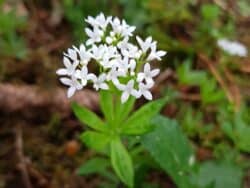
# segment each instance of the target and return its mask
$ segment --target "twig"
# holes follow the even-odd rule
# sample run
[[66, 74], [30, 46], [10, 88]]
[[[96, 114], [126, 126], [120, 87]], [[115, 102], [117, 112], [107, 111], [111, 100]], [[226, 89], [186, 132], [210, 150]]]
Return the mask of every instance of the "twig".
[[229, 101], [232, 103], [234, 102], [234, 99], [228, 88], [226, 84], [220, 75], [217, 71], [213, 64], [206, 56], [202, 54], [198, 54], [199, 59], [207, 65], [211, 72], [222, 88], [224, 90]]
[[[12, 113], [17, 113], [27, 118], [33, 118], [37, 116], [41, 117], [42, 114], [46, 115], [54, 113], [58, 114], [63, 118], [69, 117], [72, 113], [70, 105], [71, 102], [74, 101], [93, 110], [98, 110], [98, 97], [97, 93], [90, 90], [85, 89], [84, 91], [80, 91], [75, 94], [70, 100], [66, 97], [66, 90], [64, 89], [58, 88], [44, 89], [40, 87], [25, 85], [0, 84], [0, 112], [7, 113], [7, 114]], [[42, 111], [44, 113], [38, 113]]]
[[226, 67], [224, 69], [225, 75], [230, 83], [230, 87], [233, 94], [235, 103], [235, 108], [236, 106], [235, 110], [239, 110], [239, 109], [241, 102], [241, 96], [239, 87], [236, 85], [234, 76], [232, 74]]
[[19, 160], [19, 164], [18, 166], [21, 172], [22, 176], [23, 182], [26, 188], [32, 188], [32, 185], [30, 181], [29, 175], [27, 169], [26, 163], [26, 159], [23, 153], [23, 147], [22, 132], [21, 125], [17, 125], [15, 130], [16, 138], [16, 146], [17, 156]]
[[200, 101], [201, 99], [200, 95], [198, 94], [181, 94], [180, 97], [180, 99], [184, 100], [195, 101]]

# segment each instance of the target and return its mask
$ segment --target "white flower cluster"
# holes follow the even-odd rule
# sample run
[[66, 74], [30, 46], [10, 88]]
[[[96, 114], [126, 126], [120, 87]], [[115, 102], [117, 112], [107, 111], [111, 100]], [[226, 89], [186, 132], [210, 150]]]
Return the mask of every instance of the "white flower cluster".
[[231, 41], [227, 39], [221, 39], [217, 41], [217, 45], [226, 52], [231, 55], [234, 55], [242, 57], [246, 57], [247, 55], [247, 51], [246, 47], [242, 44], [236, 41]]
[[[102, 89], [107, 91], [110, 87], [115, 88], [122, 93], [121, 98], [122, 103], [126, 102], [130, 95], [136, 98], [143, 96], [149, 100], [153, 99], [150, 90], [154, 84], [153, 78], [159, 74], [160, 70], [158, 69], [151, 70], [149, 62], [155, 60], [161, 60], [161, 57], [167, 53], [163, 51], [157, 51], [157, 42], [152, 40], [152, 37], [148, 37], [144, 42], [138, 35], [136, 38], [138, 45], [132, 44], [129, 40], [133, 35], [135, 27], [127, 24], [125, 20], [121, 20], [116, 17], [105, 17], [102, 13], [94, 17], [88, 16], [86, 22], [91, 26], [85, 29], [88, 39], [85, 44], [81, 44], [78, 48], [74, 46], [68, 49], [67, 53], [64, 53], [63, 63], [65, 67], [57, 70], [57, 74], [61, 76], [60, 81], [69, 87], [67, 94], [68, 98], [74, 94], [76, 90], [82, 90], [88, 83], [92, 83], [94, 88], [97, 90]], [[97, 75], [93, 73], [89, 73], [88, 68], [88, 63], [94, 63], [98, 65], [100, 71]]]

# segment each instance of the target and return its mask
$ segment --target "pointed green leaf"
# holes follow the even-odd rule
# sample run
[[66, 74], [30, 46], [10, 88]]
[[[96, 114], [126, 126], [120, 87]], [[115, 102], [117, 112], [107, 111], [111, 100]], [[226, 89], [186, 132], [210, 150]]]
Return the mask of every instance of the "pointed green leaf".
[[82, 134], [81, 134], [80, 138], [88, 147], [97, 151], [101, 151], [109, 144], [110, 140], [110, 136], [102, 133], [91, 131], [86, 131]]
[[121, 103], [120, 98], [118, 102], [117, 100], [117, 105], [115, 113], [116, 122], [114, 123], [119, 124], [125, 120], [133, 108], [135, 102], [135, 98], [133, 97], [129, 97], [128, 101], [124, 102], [126, 103]]
[[157, 114], [158, 114], [162, 107], [164, 106], [166, 102], [166, 98], [162, 99], [161, 99], [150, 102], [141, 107], [140, 109], [133, 113], [133, 115], [127, 120], [122, 128], [122, 132], [123, 134], [134, 135], [138, 135], [143, 134], [152, 130], [152, 127], [150, 123], [151, 119]]
[[174, 121], [159, 115], [155, 118], [154, 118], [152, 122], [155, 127], [153, 131], [147, 134], [142, 136], [142, 143], [145, 148], [149, 151], [152, 156], [156, 161], [173, 179], [179, 188], [188, 188], [192, 187], [190, 184], [188, 174], [191, 170], [194, 160], [194, 154], [189, 144], [187, 139], [179, 127], [176, 121]]
[[75, 103], [73, 103], [72, 106], [73, 111], [76, 116], [80, 121], [81, 122], [89, 126], [89, 127], [99, 131], [104, 131], [104, 133], [107, 129], [107, 128], [103, 121], [94, 113], [86, 108], [79, 105]]
[[94, 157], [96, 158], [93, 158], [87, 161], [83, 164], [80, 167], [77, 171], [77, 174], [82, 175], [90, 175], [95, 173], [99, 173], [105, 171], [105, 170], [110, 164], [108, 160], [108, 159], [103, 158], [99, 157]]
[[114, 111], [113, 100], [113, 96], [111, 92], [109, 91], [102, 90], [99, 92], [100, 100], [100, 106], [102, 111], [104, 115], [106, 120], [110, 123], [112, 123], [114, 119]]
[[133, 187], [134, 175], [134, 171], [132, 161], [130, 156], [128, 152], [124, 146], [121, 142], [120, 139], [116, 139], [111, 141], [111, 163], [117, 175], [121, 180], [124, 183], [129, 187]]
[[211, 161], [201, 164], [201, 165], [198, 172], [193, 178], [193, 180], [197, 182], [198, 187], [207, 187], [210, 185], [214, 185], [213, 188], [240, 188], [242, 187], [242, 183], [243, 175], [242, 169], [232, 164], [225, 164], [217, 162]]

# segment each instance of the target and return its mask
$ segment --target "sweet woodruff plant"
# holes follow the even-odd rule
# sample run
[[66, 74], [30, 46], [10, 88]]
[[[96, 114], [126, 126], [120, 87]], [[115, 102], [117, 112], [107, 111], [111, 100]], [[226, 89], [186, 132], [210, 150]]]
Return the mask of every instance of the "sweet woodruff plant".
[[[133, 183], [134, 173], [132, 159], [123, 143], [124, 136], [129, 135], [141, 135], [151, 130], [150, 121], [154, 115], [158, 114], [167, 99], [163, 98], [146, 104], [136, 111], [131, 113], [136, 99], [143, 97], [148, 100], [152, 100], [152, 95], [150, 91], [154, 84], [154, 78], [159, 74], [160, 70], [151, 68], [150, 62], [160, 61], [166, 52], [157, 49], [157, 42], [150, 37], [146, 38], [145, 40], [138, 36], [134, 37], [133, 33], [136, 27], [128, 25], [125, 20], [121, 20], [116, 17], [105, 17], [102, 13], [94, 17], [89, 16], [85, 21], [90, 25], [85, 30], [88, 39], [78, 47], [74, 46], [68, 49], [63, 58], [63, 63], [65, 67], [57, 70], [61, 82], [68, 87], [67, 96], [71, 98], [77, 90], [81, 90], [89, 84], [92, 85], [95, 90], [99, 91], [101, 109], [104, 115], [104, 120], [100, 118], [94, 113], [87, 109], [76, 104], [73, 104], [73, 109], [76, 115], [84, 124], [88, 125], [91, 129], [82, 133], [81, 138], [85, 144], [96, 151], [100, 151], [110, 157], [112, 166], [118, 177], [129, 187], [133, 187]], [[89, 66], [96, 65], [98, 72], [93, 73], [89, 71]], [[131, 43], [136, 40], [136, 43]]]

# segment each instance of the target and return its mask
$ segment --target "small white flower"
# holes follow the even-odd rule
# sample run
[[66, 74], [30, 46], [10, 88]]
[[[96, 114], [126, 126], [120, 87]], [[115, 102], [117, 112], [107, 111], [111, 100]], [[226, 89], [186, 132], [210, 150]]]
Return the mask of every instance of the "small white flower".
[[117, 68], [118, 66], [118, 71], [122, 73], [122, 75], [126, 75], [129, 67], [129, 62], [128, 57], [124, 57], [123, 59], [118, 59]]
[[143, 53], [146, 53], [148, 49], [153, 48], [153, 45], [155, 45], [153, 41], [152, 42], [152, 37], [151, 36], [149, 37], [144, 41], [138, 36], [136, 36], [136, 39], [139, 44], [141, 48]]
[[114, 37], [107, 36], [105, 40], [108, 44], [113, 44], [111, 43], [116, 40], [115, 39]]
[[68, 51], [68, 53], [64, 53], [64, 55], [70, 58], [71, 60], [76, 61], [78, 60], [77, 53], [75, 49], [73, 49], [69, 48]]
[[100, 46], [94, 45], [93, 45], [91, 49], [92, 56], [95, 60], [100, 61], [103, 57], [105, 52], [105, 48], [107, 48], [103, 45], [98, 45]]
[[85, 29], [85, 31], [89, 38], [86, 42], [86, 45], [90, 45], [96, 43], [101, 42], [102, 37], [104, 33], [102, 33], [104, 32], [96, 27], [94, 27], [93, 31], [88, 28]]
[[131, 26], [127, 24], [125, 20], [123, 20], [122, 23], [122, 31], [121, 32], [122, 36], [126, 37], [133, 36], [133, 33], [136, 27], [135, 26]]
[[75, 77], [79, 79], [80, 79], [82, 87], [83, 86], [87, 85], [88, 80], [90, 79], [89, 77], [88, 70], [86, 66], [83, 66], [81, 70], [76, 70], [76, 72]]
[[130, 43], [129, 43], [126, 50], [125, 49], [121, 51], [123, 56], [131, 58], [133, 58], [137, 59], [141, 56], [142, 52], [141, 50], [138, 50], [138, 47]]
[[124, 39], [117, 44], [117, 46], [121, 51], [126, 50], [130, 49], [129, 48], [129, 44], [128, 42], [129, 38], [127, 37], [126, 37]]
[[84, 45], [82, 43], [79, 48], [79, 49], [75, 47], [73, 47], [78, 53], [80, 58], [79, 63], [84, 66], [86, 66], [90, 60], [92, 56], [90, 52], [87, 50], [86, 49]]
[[110, 81], [111, 80], [114, 84], [117, 83], [118, 77], [122, 76], [126, 76], [124, 74], [124, 72], [119, 71], [118, 68], [119, 67], [113, 66], [107, 74], [107, 80]]
[[107, 84], [106, 82], [105, 84], [106, 76], [104, 73], [102, 74], [97, 78], [96, 75], [92, 74], [89, 75], [89, 77], [93, 82], [93, 87], [97, 90], [101, 89], [105, 90], [109, 89], [109, 88]]
[[96, 18], [97, 25], [102, 29], [105, 30], [107, 26], [110, 22], [112, 18], [111, 16], [107, 17], [107, 20], [105, 17], [103, 13], [100, 13]]
[[139, 92], [140, 96], [142, 95], [148, 100], [152, 100], [152, 95], [150, 91], [149, 90], [151, 87], [152, 89], [153, 83], [154, 82], [148, 83], [150, 84], [145, 84], [141, 82], [139, 84]]
[[149, 84], [151, 83], [155, 83], [154, 82], [152, 78], [158, 75], [160, 71], [161, 70], [157, 69], [151, 70], [150, 65], [151, 64], [147, 63], [144, 65], [144, 69], [143, 72], [138, 73], [137, 80], [138, 82], [142, 82], [143, 80], [147, 81], [145, 82]]
[[59, 75], [66, 75], [70, 76], [74, 74], [79, 63], [78, 61], [74, 61], [72, 64], [70, 61], [67, 57], [64, 56], [63, 61], [65, 68], [62, 68], [58, 69], [56, 73]]
[[229, 54], [232, 55], [234, 55], [242, 57], [246, 57], [247, 55], [247, 48], [242, 44], [236, 41], [232, 41], [225, 39], [221, 39], [217, 41], [217, 45], [223, 50]]
[[130, 73], [133, 77], [135, 75], [135, 71], [134, 73], [136, 66], [136, 61], [133, 59], [132, 58], [129, 62], [128, 67], [129, 71], [130, 69]]
[[134, 89], [134, 80], [130, 80], [126, 85], [120, 84], [119, 83], [115, 86], [120, 90], [123, 91], [121, 97], [121, 102], [124, 103], [128, 100], [129, 96], [131, 95], [137, 98], [138, 98], [140, 94], [137, 92], [138, 91]]
[[110, 22], [112, 26], [113, 32], [124, 37], [128, 37], [134, 35], [132, 34], [135, 29], [135, 26], [129, 26], [124, 19], [123, 21], [122, 19], [122, 23], [119, 18], [116, 17]]
[[60, 81], [65, 85], [69, 86], [67, 93], [67, 97], [69, 98], [73, 96], [76, 90], [81, 90], [83, 88], [82, 84], [78, 81], [76, 77], [72, 76], [71, 79], [70, 79], [66, 77], [60, 78]]
[[161, 50], [160, 51], [156, 51], [156, 42], [154, 42], [152, 46], [151, 44], [151, 51], [147, 59], [147, 61], [151, 61], [155, 59], [156, 59], [160, 61], [162, 59], [160, 58], [166, 55], [166, 52]]

